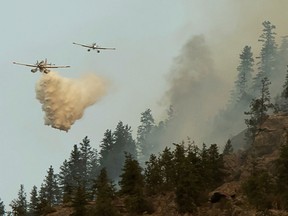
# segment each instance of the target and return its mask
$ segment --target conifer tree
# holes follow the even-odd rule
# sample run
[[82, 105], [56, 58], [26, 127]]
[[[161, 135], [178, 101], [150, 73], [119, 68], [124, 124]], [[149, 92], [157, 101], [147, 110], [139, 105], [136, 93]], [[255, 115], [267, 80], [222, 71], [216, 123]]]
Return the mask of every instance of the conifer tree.
[[86, 210], [85, 206], [87, 203], [87, 196], [85, 186], [80, 183], [79, 183], [74, 194], [72, 201], [74, 209], [74, 214], [73, 212], [72, 216], [82, 216], [86, 215]]
[[161, 168], [161, 164], [160, 166], [159, 160], [153, 153], [152, 155], [151, 153], [150, 158], [146, 163], [145, 174], [144, 174], [146, 186], [147, 193], [150, 195], [153, 195], [161, 192], [161, 188], [163, 188], [163, 174]]
[[175, 186], [177, 180], [175, 164], [174, 163], [174, 154], [171, 150], [170, 148], [166, 147], [165, 148], [160, 155], [159, 162], [159, 164], [161, 168], [161, 172], [163, 184], [163, 190], [166, 191], [172, 191]]
[[264, 77], [261, 81], [261, 88], [260, 97], [256, 99], [253, 99], [250, 104], [250, 111], [244, 113], [247, 115], [250, 115], [250, 119], [245, 119], [245, 122], [248, 127], [248, 133], [246, 134], [248, 138], [250, 138], [254, 139], [256, 131], [257, 131], [257, 125], [263, 123], [264, 119], [265, 120], [268, 115], [267, 113], [269, 108], [273, 108], [274, 107], [272, 103], [270, 101], [270, 97], [269, 86], [271, 83], [267, 77]]
[[0, 198], [0, 216], [4, 216], [5, 214], [5, 206], [3, 202], [3, 200], [2, 202]]
[[110, 180], [108, 178], [107, 173], [105, 168], [102, 168], [99, 175], [95, 181], [94, 184], [93, 188], [95, 192], [96, 198], [95, 207], [93, 210], [93, 215], [98, 216], [116, 216], [119, 214], [118, 213], [115, 207], [112, 202], [115, 197], [115, 190], [114, 186]]
[[50, 166], [47, 172], [47, 175], [44, 180], [43, 188], [45, 195], [45, 196], [47, 203], [48, 206], [51, 207], [55, 205], [60, 203], [60, 193], [58, 183], [57, 175], [55, 173], [54, 175], [54, 170], [52, 166]]
[[13, 200], [10, 205], [12, 209], [13, 214], [19, 216], [26, 216], [27, 214], [27, 205], [26, 194], [24, 189], [24, 185], [22, 183], [20, 186], [20, 189], [18, 193], [18, 198]]
[[272, 179], [268, 172], [263, 170], [257, 170], [242, 184], [242, 188], [244, 192], [244, 193], [247, 197], [249, 203], [256, 207], [259, 210], [263, 210], [271, 208], [273, 199], [272, 196], [274, 189], [274, 187], [272, 183]]
[[235, 82], [235, 88], [232, 93], [231, 96], [231, 101], [234, 105], [234, 103], [246, 101], [250, 99], [248, 95], [251, 87], [253, 68], [254, 63], [253, 54], [251, 51], [251, 47], [249, 46], [245, 46], [241, 54], [240, 55], [240, 63], [238, 67], [237, 68], [238, 74], [237, 79]]
[[154, 119], [153, 117], [150, 109], [147, 109], [145, 112], [141, 113], [141, 118], [140, 120], [141, 124], [142, 125], [138, 126], [137, 135], [137, 146], [139, 149], [139, 157], [140, 163], [144, 165], [144, 162], [148, 159], [151, 152], [155, 152], [154, 151], [155, 148], [154, 143], [151, 138], [152, 138], [152, 135], [153, 129], [155, 126]]
[[37, 187], [34, 185], [31, 191], [30, 196], [30, 201], [28, 205], [29, 215], [34, 216], [38, 216], [40, 214], [39, 209], [39, 200], [38, 196]]
[[80, 184], [85, 187], [84, 188], [86, 193], [88, 194], [92, 191], [89, 191], [92, 186], [93, 181], [92, 181], [97, 174], [98, 170], [96, 169], [100, 168], [98, 166], [97, 151], [91, 148], [90, 141], [87, 136], [81, 141], [80, 146], [80, 167], [81, 177]]
[[280, 208], [287, 210], [288, 208], [288, 187], [287, 183], [288, 181], [288, 145], [287, 143], [283, 145], [282, 145], [280, 149], [280, 154], [279, 158], [276, 162], [276, 192], [280, 198], [279, 202], [278, 204]]
[[[275, 41], [275, 37], [276, 33], [274, 31], [276, 27], [272, 23], [268, 21], [265, 21], [262, 23], [263, 27], [263, 32], [260, 36], [260, 38], [258, 41], [262, 42], [262, 46], [260, 55], [259, 70], [259, 71], [254, 79], [254, 82], [253, 87], [254, 91], [259, 92], [261, 88], [262, 82], [262, 80], [266, 77], [270, 80], [274, 77], [275, 77], [279, 74], [275, 74], [276, 65], [277, 49], [277, 45]], [[258, 93], [254, 96], [258, 97]]]
[[115, 147], [114, 144], [114, 139], [112, 131], [107, 129], [104, 134], [104, 137], [101, 142], [100, 147], [100, 156], [99, 160], [101, 169], [105, 167], [108, 171], [109, 170], [111, 166], [111, 170], [116, 169], [113, 167], [115, 164], [116, 163], [112, 163], [113, 159], [113, 154], [112, 154]]
[[138, 214], [142, 213], [146, 211], [148, 212], [152, 211], [151, 207], [146, 200], [144, 196], [144, 177], [141, 172], [142, 170], [137, 160], [133, 159], [132, 155], [128, 153], [125, 156], [125, 161], [122, 174], [120, 176], [120, 182], [119, 180], [120, 189], [119, 193], [122, 195], [126, 195], [125, 202], [126, 206], [129, 211], [129, 212]]
[[65, 203], [70, 202], [72, 199], [73, 188], [72, 181], [71, 171], [70, 169], [69, 162], [65, 159], [63, 163], [60, 167], [60, 171], [58, 176], [59, 178], [59, 185], [61, 192], [62, 198], [62, 202]]
[[231, 143], [231, 141], [232, 140], [228, 139], [224, 147], [223, 154], [223, 155], [227, 155], [233, 153], [233, 147]]
[[[113, 147], [111, 151], [109, 152], [109, 156], [107, 156], [107, 162], [106, 160], [107, 165], [106, 167], [109, 178], [110, 178], [115, 181], [118, 179], [121, 173], [121, 170], [125, 160], [125, 152], [129, 153], [135, 157], [137, 156], [136, 149], [136, 145], [134, 140], [132, 137], [132, 133], [131, 129], [128, 125], [124, 125], [121, 121], [117, 124], [116, 129], [113, 133]], [[114, 162], [117, 161], [117, 163]], [[103, 167], [102, 164], [101, 167]]]

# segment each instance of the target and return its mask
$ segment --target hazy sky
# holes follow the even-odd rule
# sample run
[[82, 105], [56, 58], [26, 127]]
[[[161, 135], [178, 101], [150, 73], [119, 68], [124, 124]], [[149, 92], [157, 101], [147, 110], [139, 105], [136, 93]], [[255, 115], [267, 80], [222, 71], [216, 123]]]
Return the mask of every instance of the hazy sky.
[[[0, 156], [0, 196], [7, 208], [11, 201], [16, 198], [20, 185], [24, 183], [25, 191], [29, 195], [33, 185], [40, 186], [51, 164], [57, 173], [64, 159], [69, 157], [73, 145], [79, 143], [86, 135], [90, 138], [92, 147], [98, 148], [106, 128], [114, 130], [119, 120], [132, 126], [133, 132], [137, 131], [141, 112], [150, 107], [156, 120], [161, 119], [166, 108], [161, 102], [165, 91], [169, 88], [167, 78], [175, 59], [179, 54], [183, 45], [194, 35], [203, 34], [211, 50], [218, 76], [227, 84], [227, 91], [220, 96], [219, 107], [224, 102], [236, 75], [235, 69], [238, 63], [238, 56], [244, 46], [256, 44], [262, 28], [261, 23], [265, 20], [269, 20], [276, 25], [278, 34], [288, 34], [287, 25], [287, 11], [288, 1], [284, 0], [249, 0], [157, 0], [116, 0], [102, 1], [98, 0], [70, 1], [16, 0], [12, 1], [3, 1], [0, 10], [1, 41], [0, 62], [2, 69], [0, 76], [0, 143], [1, 147]], [[44, 125], [43, 112], [35, 93], [35, 84], [43, 74], [30, 72], [29, 68], [13, 65], [13, 61], [32, 63], [45, 58], [58, 65], [71, 65], [69, 69], [56, 70], [62, 77], [77, 78], [86, 73], [92, 73], [107, 79], [110, 84], [108, 94], [97, 103], [85, 111], [84, 117], [76, 122], [68, 133]], [[103, 46], [116, 47], [116, 51], [88, 52], [83, 48], [73, 45], [72, 42], [87, 43], [96, 42]]]

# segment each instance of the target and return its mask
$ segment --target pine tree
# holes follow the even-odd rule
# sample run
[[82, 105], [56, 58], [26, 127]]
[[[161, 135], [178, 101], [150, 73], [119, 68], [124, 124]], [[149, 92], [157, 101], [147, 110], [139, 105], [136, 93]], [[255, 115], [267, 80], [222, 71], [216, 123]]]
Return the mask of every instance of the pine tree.
[[250, 104], [250, 111], [243, 113], [250, 116], [250, 119], [245, 119], [245, 122], [248, 128], [248, 130], [247, 137], [253, 140], [255, 136], [257, 130], [257, 126], [260, 124], [265, 120], [268, 115], [267, 113], [269, 108], [273, 108], [274, 107], [272, 103], [270, 101], [270, 97], [269, 86], [271, 83], [267, 77], [264, 77], [261, 81], [262, 85], [261, 86], [261, 93], [259, 98], [255, 99], [252, 100]]
[[70, 183], [72, 191], [72, 194], [74, 194], [79, 186], [79, 185], [83, 183], [82, 168], [81, 153], [77, 145], [75, 145], [74, 144], [73, 149], [70, 155], [69, 164], [69, 171], [71, 176]]
[[165, 148], [160, 155], [159, 162], [159, 164], [161, 168], [161, 172], [163, 184], [163, 190], [165, 191], [169, 191], [173, 190], [176, 184], [177, 178], [176, 173], [175, 169], [176, 170], [174, 162], [174, 154], [171, 150], [170, 148], [166, 147]]
[[58, 175], [54, 174], [54, 170], [52, 166], [50, 166], [47, 172], [47, 175], [44, 180], [43, 188], [48, 207], [51, 207], [55, 205], [60, 203], [60, 193], [58, 185], [57, 176]]
[[122, 174], [120, 176], [120, 182], [119, 180], [120, 189], [119, 193], [126, 196], [125, 198], [125, 202], [126, 206], [130, 213], [134, 213], [139, 214], [145, 212], [145, 211], [150, 212], [153, 210], [144, 197], [144, 177], [141, 172], [142, 170], [137, 160], [133, 159], [132, 155], [128, 153], [125, 156], [125, 161]]
[[161, 168], [161, 166], [158, 158], [153, 154], [152, 155], [151, 153], [150, 158], [146, 163], [145, 174], [144, 174], [146, 186], [147, 193], [150, 195], [153, 195], [161, 192], [161, 188], [163, 188], [163, 179], [164, 181], [163, 174]]
[[259, 210], [263, 210], [271, 208], [273, 199], [272, 196], [274, 190], [274, 186], [272, 183], [272, 179], [268, 172], [263, 170], [257, 170], [242, 184], [242, 188], [244, 192], [244, 193], [247, 197], [249, 203], [253, 205]]
[[29, 213], [29, 215], [34, 216], [38, 216], [40, 214], [39, 211], [39, 200], [38, 196], [37, 187], [34, 185], [31, 191], [30, 196], [30, 201], [28, 205]]
[[139, 149], [139, 155], [140, 163], [143, 164], [148, 159], [151, 152], [154, 152], [155, 146], [154, 148], [154, 143], [151, 138], [152, 133], [153, 129], [155, 126], [154, 119], [153, 117], [150, 109], [147, 109], [145, 112], [141, 113], [141, 118], [140, 120], [141, 124], [142, 125], [138, 126], [137, 135], [137, 145]]
[[240, 63], [238, 67], [237, 68], [238, 74], [237, 79], [235, 82], [235, 88], [231, 95], [231, 100], [233, 104], [239, 102], [241, 102], [246, 101], [250, 99], [249, 92], [251, 87], [253, 68], [254, 63], [253, 54], [251, 51], [251, 47], [249, 46], [245, 46], [241, 54], [240, 55]]
[[13, 200], [10, 205], [12, 209], [13, 214], [19, 216], [23, 216], [27, 215], [27, 205], [26, 194], [24, 189], [24, 185], [21, 184], [20, 187], [20, 189], [18, 193], [18, 198]]
[[78, 184], [77, 189], [76, 187], [75, 195], [73, 197], [72, 202], [74, 209], [74, 214], [73, 212], [72, 216], [82, 216], [86, 215], [86, 210], [85, 206], [87, 203], [87, 197], [86, 190], [84, 185]]
[[[118, 179], [120, 174], [121, 174], [121, 170], [125, 160], [125, 152], [129, 153], [134, 156], [136, 157], [137, 153], [136, 152], [136, 146], [135, 142], [132, 137], [132, 133], [131, 129], [128, 125], [124, 125], [121, 121], [117, 124], [115, 131], [113, 133], [113, 147], [112, 149], [109, 153], [107, 157], [106, 163], [107, 163], [106, 167], [109, 178], [110, 178], [115, 181]], [[117, 161], [117, 163], [114, 162]]]
[[95, 207], [93, 210], [93, 215], [98, 216], [117, 216], [118, 214], [116, 209], [112, 202], [115, 197], [115, 190], [114, 186], [110, 180], [108, 178], [107, 173], [105, 168], [102, 168], [99, 175], [95, 181], [94, 184], [93, 188], [95, 192], [96, 198], [97, 196]]
[[[93, 150], [90, 144], [90, 141], [87, 136], [86, 136], [80, 144], [80, 156], [81, 164], [80, 162], [81, 181], [80, 185], [84, 186], [85, 192], [87, 194], [88, 194], [92, 191], [89, 191], [92, 186], [92, 179], [94, 178], [98, 171], [97, 151]], [[93, 170], [94, 174], [92, 176], [92, 172]]]
[[282, 145], [280, 149], [280, 154], [279, 158], [276, 162], [276, 192], [280, 198], [278, 205], [281, 208], [287, 210], [288, 208], [288, 184], [287, 186], [288, 178], [288, 145], [287, 143], [283, 145]]
[[233, 147], [231, 143], [231, 141], [232, 140], [228, 139], [224, 147], [223, 154], [223, 155], [227, 155], [233, 153]]
[[106, 130], [104, 134], [104, 137], [101, 142], [100, 147], [100, 157], [99, 162], [100, 160], [100, 165], [101, 169], [103, 168], [110, 169], [110, 166], [112, 166], [115, 164], [110, 162], [113, 161], [112, 155], [112, 151], [113, 151], [115, 147], [114, 146], [114, 139], [113, 134], [111, 130]]
[[60, 171], [58, 176], [59, 178], [59, 186], [61, 191], [62, 197], [62, 202], [65, 203], [72, 201], [72, 197], [73, 189], [71, 172], [69, 162], [65, 159], [63, 163], [60, 167]]
[[2, 202], [0, 198], [0, 216], [4, 216], [5, 214], [5, 206], [3, 202], [3, 200]]
[[[260, 36], [260, 37], [259, 41], [263, 44], [261, 49], [259, 67], [259, 71], [254, 79], [253, 89], [257, 92], [261, 89], [262, 80], [266, 77], [270, 80], [278, 75], [275, 74], [276, 65], [277, 49], [277, 45], [275, 41], [275, 37], [276, 33], [274, 31], [276, 27], [268, 21], [265, 21], [262, 23], [263, 27], [263, 32]], [[258, 94], [254, 95], [258, 98]]]

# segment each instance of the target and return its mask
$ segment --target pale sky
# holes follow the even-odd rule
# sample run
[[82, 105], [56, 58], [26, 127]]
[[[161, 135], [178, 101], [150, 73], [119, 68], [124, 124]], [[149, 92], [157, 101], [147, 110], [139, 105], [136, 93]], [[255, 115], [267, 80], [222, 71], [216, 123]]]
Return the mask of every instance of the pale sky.
[[[73, 145], [80, 143], [85, 136], [89, 137], [94, 148], [98, 148], [106, 129], [114, 130], [119, 120], [131, 126], [135, 134], [140, 123], [140, 113], [151, 107], [155, 120], [161, 120], [166, 108], [160, 102], [167, 88], [167, 76], [173, 64], [173, 60], [179, 53], [184, 43], [194, 35], [203, 34], [207, 37], [207, 42], [211, 45], [216, 67], [222, 72], [218, 75], [226, 81], [229, 89], [236, 75], [230, 71], [236, 68], [239, 54], [244, 45], [256, 43], [262, 28], [261, 23], [268, 19], [286, 34], [288, 0], [274, 0], [274, 8], [268, 0], [256, 0], [252, 3], [247, 0], [155, 0], [110, 0], [106, 1], [94, 0], [51, 0], [47, 1], [37, 0], [12, 0], [2, 2], [0, 9], [1, 38], [0, 43], [0, 64], [2, 68], [0, 75], [0, 143], [1, 147], [0, 156], [0, 197], [8, 209], [12, 199], [16, 198], [21, 184], [24, 184], [28, 200], [33, 185], [40, 186], [51, 164], [57, 173], [64, 159], [69, 158]], [[35, 83], [43, 75], [39, 73], [34, 74], [27, 68], [12, 64], [15, 61], [32, 64], [45, 58], [57, 65], [71, 65], [70, 69], [60, 69], [56, 71], [63, 77], [76, 78], [86, 73], [93, 73], [107, 79], [111, 83], [108, 94], [100, 101], [87, 109], [82, 119], [76, 121], [68, 133], [44, 125], [43, 112], [35, 94]], [[83, 48], [73, 45], [72, 42], [85, 43], [89, 44], [95, 42], [102, 46], [116, 47], [116, 51], [88, 52]], [[235, 44], [235, 50], [228, 44]]]

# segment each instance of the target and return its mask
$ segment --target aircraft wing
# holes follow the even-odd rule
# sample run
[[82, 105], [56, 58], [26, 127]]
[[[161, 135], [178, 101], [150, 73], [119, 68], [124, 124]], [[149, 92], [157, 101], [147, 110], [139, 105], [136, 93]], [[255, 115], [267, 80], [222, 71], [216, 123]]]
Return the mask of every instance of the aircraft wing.
[[81, 44], [73, 42], [73, 44], [82, 46], [88, 48], [93, 48], [93, 46], [89, 45]]
[[116, 48], [110, 48], [102, 47], [98, 47], [95, 49], [99, 49], [110, 50], [116, 50]]
[[13, 64], [21, 65], [31, 67], [37, 67], [37, 65], [27, 64], [20, 63], [16, 62], [13, 62]]
[[58, 66], [50, 65], [46, 65], [45, 68], [68, 68], [71, 66]]

